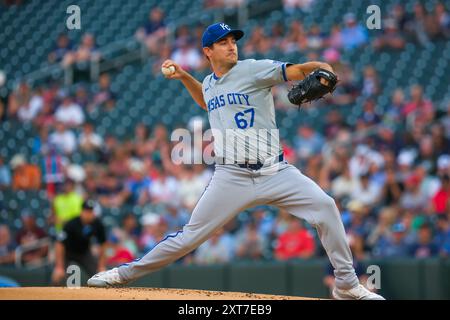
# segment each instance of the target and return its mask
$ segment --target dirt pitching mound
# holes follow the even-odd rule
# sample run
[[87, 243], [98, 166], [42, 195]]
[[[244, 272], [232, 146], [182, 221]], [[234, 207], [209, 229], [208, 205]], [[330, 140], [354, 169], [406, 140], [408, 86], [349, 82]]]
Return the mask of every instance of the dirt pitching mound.
[[196, 290], [174, 289], [148, 288], [90, 288], [84, 287], [77, 289], [71, 289], [63, 287], [24, 287], [20, 288], [0, 288], [0, 300], [292, 300], [308, 300], [312, 298], [275, 295], [259, 294], [235, 292], [227, 292]]

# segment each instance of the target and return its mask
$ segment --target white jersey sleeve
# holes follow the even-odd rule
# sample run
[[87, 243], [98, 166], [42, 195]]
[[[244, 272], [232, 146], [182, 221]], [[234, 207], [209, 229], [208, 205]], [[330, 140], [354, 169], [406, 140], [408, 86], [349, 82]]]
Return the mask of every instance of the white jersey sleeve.
[[262, 60], [253, 60], [249, 65], [249, 74], [253, 77], [254, 81], [256, 87], [261, 88], [268, 88], [284, 82], [288, 81], [286, 73], [286, 67], [291, 64], [274, 60], [264, 59]]

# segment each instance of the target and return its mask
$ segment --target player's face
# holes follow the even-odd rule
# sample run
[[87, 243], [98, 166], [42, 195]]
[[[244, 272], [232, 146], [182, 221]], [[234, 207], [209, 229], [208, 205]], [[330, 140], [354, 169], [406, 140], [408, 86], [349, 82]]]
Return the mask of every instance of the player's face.
[[210, 58], [213, 63], [215, 62], [228, 64], [233, 65], [237, 63], [238, 57], [238, 53], [236, 41], [233, 35], [229, 35], [224, 38], [214, 43], [212, 48], [209, 53], [211, 53]]

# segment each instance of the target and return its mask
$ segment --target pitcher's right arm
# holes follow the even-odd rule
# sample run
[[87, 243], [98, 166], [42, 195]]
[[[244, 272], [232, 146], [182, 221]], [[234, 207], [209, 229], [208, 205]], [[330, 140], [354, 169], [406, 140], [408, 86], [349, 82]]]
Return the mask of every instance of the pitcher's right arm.
[[164, 76], [169, 79], [177, 79], [181, 81], [188, 91], [196, 103], [203, 109], [207, 110], [207, 107], [204, 101], [202, 90], [202, 84], [197, 80], [190, 74], [184, 70], [177, 64], [171, 60], [166, 60], [161, 66], [167, 68], [171, 66], [175, 66], [175, 72], [172, 74]]

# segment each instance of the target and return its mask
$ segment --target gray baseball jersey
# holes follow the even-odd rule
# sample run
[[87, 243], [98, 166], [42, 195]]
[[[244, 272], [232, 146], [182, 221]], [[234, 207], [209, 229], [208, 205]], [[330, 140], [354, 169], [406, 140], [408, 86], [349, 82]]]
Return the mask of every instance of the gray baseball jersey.
[[266, 158], [279, 155], [282, 151], [275, 119], [274, 103], [271, 88], [275, 85], [287, 81], [286, 74], [287, 63], [271, 60], [259, 60], [249, 59], [240, 61], [223, 76], [219, 78], [213, 73], [205, 77], [202, 86], [203, 95], [207, 108], [210, 124], [214, 137], [214, 150], [217, 157], [225, 158], [226, 163], [241, 162], [245, 160], [256, 163], [257, 159], [263, 163]]
[[[221, 227], [243, 210], [258, 205], [272, 205], [287, 210], [290, 214], [306, 220], [317, 229], [321, 241], [335, 270], [336, 284], [338, 288], [347, 289], [355, 287], [359, 282], [354, 270], [351, 251], [347, 243], [344, 228], [335, 202], [313, 181], [301, 173], [298, 169], [284, 161], [276, 164], [265, 160], [269, 157], [273, 158], [282, 152], [276, 130], [274, 106], [270, 87], [286, 80], [286, 64], [270, 60], [245, 60], [239, 62], [220, 79], [213, 74], [206, 77], [203, 82], [202, 88], [213, 132], [216, 156], [225, 158], [225, 164], [217, 164], [213, 177], [193, 210], [189, 223], [176, 233], [169, 235], [139, 260], [119, 267], [119, 276], [125, 281], [131, 281], [161, 268], [183, 256], [196, 248]], [[243, 168], [233, 163], [243, 150], [247, 161], [259, 160], [265, 165], [257, 170]], [[234, 143], [222, 136], [230, 135]], [[267, 132], [267, 136], [261, 135], [259, 131]], [[267, 145], [271, 147], [264, 150]]]

